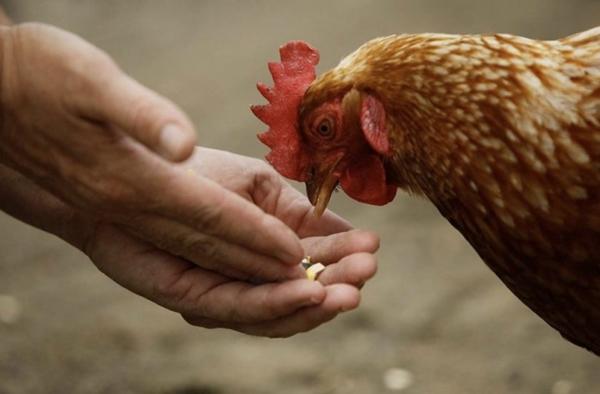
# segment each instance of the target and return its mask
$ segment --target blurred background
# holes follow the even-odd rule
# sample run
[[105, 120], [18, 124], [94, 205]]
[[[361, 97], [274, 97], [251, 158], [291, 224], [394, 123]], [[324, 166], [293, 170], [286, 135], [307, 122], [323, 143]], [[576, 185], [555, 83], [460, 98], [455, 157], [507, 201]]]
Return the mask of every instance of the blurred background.
[[[402, 195], [383, 209], [356, 204], [340, 193], [334, 196], [332, 207], [359, 227], [377, 230], [382, 236], [379, 275], [365, 287], [363, 306], [310, 333], [283, 340], [260, 339], [222, 330], [205, 330], [188, 326], [180, 317], [126, 291], [98, 272], [85, 256], [55, 238], [0, 214], [0, 393], [153, 393], [168, 394], [274, 393], [529, 393], [567, 394], [600, 392], [600, 359], [568, 343], [521, 304], [484, 265], [462, 238], [428, 203]], [[321, 50], [321, 72], [335, 65], [339, 59], [370, 38], [401, 32], [507, 32], [538, 38], [555, 38], [593, 27], [600, 21], [600, 2], [592, 0], [427, 0], [375, 1], [359, 0], [282, 2], [278, 1], [146, 1], [18, 0], [3, 2], [17, 21], [42, 21], [72, 31], [108, 52], [133, 77], [178, 103], [194, 121], [202, 145], [261, 158], [267, 151], [254, 136], [265, 127], [251, 115], [248, 105], [262, 101], [254, 86], [256, 81], [271, 82], [265, 62], [278, 59], [278, 46], [289, 39], [305, 39]]]

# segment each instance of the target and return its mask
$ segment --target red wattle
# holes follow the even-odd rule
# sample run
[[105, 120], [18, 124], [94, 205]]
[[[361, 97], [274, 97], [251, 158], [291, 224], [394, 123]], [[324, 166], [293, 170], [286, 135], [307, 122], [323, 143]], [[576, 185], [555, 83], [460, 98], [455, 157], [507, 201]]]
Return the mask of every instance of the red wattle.
[[340, 184], [342, 188], [349, 196], [358, 201], [365, 203], [376, 205], [385, 205], [393, 200], [397, 190], [396, 186], [387, 184], [385, 169], [381, 158], [375, 155], [369, 155], [364, 157], [348, 167], [340, 179]]

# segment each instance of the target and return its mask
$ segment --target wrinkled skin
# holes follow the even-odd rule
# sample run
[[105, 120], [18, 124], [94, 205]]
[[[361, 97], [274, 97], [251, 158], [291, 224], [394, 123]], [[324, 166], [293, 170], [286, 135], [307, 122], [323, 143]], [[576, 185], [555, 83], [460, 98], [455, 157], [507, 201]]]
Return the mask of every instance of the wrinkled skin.
[[2, 58], [0, 123], [0, 163], [19, 172], [86, 215], [117, 224], [126, 232], [205, 268], [242, 279], [253, 277], [266, 281], [303, 276], [297, 265], [303, 254], [302, 245], [297, 235], [280, 220], [206, 177], [200, 177], [191, 185], [189, 175], [168, 163], [182, 161], [191, 154], [194, 144], [194, 130], [187, 118], [174, 104], [139, 84], [122, 72], [106, 54], [76, 36], [56, 28], [39, 24], [25, 24], [0, 28], [0, 54]]
[[128, 289], [180, 314], [191, 324], [212, 328], [223, 327], [254, 335], [287, 336], [311, 329], [331, 319], [340, 312], [354, 309], [360, 301], [359, 289], [376, 271], [376, 261], [373, 253], [378, 249], [378, 238], [373, 233], [350, 229], [349, 224], [329, 212], [320, 219], [310, 215], [311, 206], [302, 195], [286, 183], [271, 168], [261, 161], [220, 151], [198, 148], [190, 160], [176, 169], [184, 174], [192, 184], [205, 174], [226, 188], [272, 213], [291, 226], [302, 239], [303, 249], [317, 261], [321, 261], [328, 266], [316, 282], [300, 279], [276, 283], [254, 284], [229, 278], [163, 251], [123, 231], [118, 224], [104, 222], [81, 213], [40, 188], [22, 175], [0, 165], [0, 182], [8, 187], [9, 195], [0, 195], [0, 206], [8, 212], [36, 226], [56, 234], [84, 251], [105, 274]]
[[[356, 308], [359, 302], [359, 294], [355, 286], [360, 286], [375, 273], [375, 260], [373, 254], [378, 246], [377, 236], [369, 232], [357, 231], [346, 232], [351, 228], [346, 222], [329, 213], [320, 220], [309, 214], [311, 207], [306, 198], [286, 183], [269, 167], [263, 162], [229, 153], [207, 149], [198, 149], [190, 163], [184, 166], [198, 174], [208, 176], [213, 180], [256, 204], [288, 225], [300, 236], [306, 254], [312, 256], [313, 260], [323, 262], [329, 266], [318, 278], [324, 286], [303, 279], [274, 284], [252, 285], [209, 272], [181, 260], [159, 268], [167, 271], [158, 276], [172, 279], [171, 286], [166, 290], [168, 298], [177, 300], [178, 304], [173, 308], [168, 299], [164, 305], [172, 309], [178, 308], [189, 323], [207, 327], [228, 327], [250, 334], [274, 336], [285, 336], [310, 329], [334, 317], [340, 312]], [[114, 267], [109, 264], [99, 267], [108, 273]], [[169, 259], [164, 254], [154, 251], [154, 256]], [[190, 172], [191, 183], [196, 176]]]
[[[206, 327], [226, 327], [254, 335], [287, 336], [316, 327], [342, 311], [353, 309], [359, 304], [358, 288], [376, 272], [374, 253], [378, 246], [377, 236], [367, 232], [355, 231], [323, 236], [350, 228], [346, 222], [332, 214], [318, 222], [306, 218], [311, 206], [262, 162], [222, 152], [199, 149], [191, 161], [179, 166], [167, 163], [156, 155], [177, 163], [192, 154], [194, 131], [185, 116], [172, 104], [124, 75], [105, 54], [69, 33], [45, 25], [29, 24], [0, 30], [2, 66], [0, 150], [0, 208], [15, 217], [57, 235], [85, 252], [104, 273], [130, 290], [180, 314], [190, 323]], [[257, 284], [264, 279], [304, 276], [296, 263], [305, 250], [328, 266], [316, 282], [300, 279], [277, 283]], [[252, 278], [254, 283], [240, 281], [216, 272], [228, 272], [238, 278]], [[175, 127], [175, 134], [164, 135], [165, 123]], [[261, 210], [254, 202], [261, 204], [280, 219]], [[295, 227], [296, 234], [282, 220]]]

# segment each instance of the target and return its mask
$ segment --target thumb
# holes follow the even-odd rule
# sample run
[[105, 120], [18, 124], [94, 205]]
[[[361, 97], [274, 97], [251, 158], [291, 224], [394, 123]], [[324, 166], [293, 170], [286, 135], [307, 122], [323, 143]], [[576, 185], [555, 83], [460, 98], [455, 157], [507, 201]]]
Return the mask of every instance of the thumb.
[[104, 122], [115, 126], [166, 159], [173, 161], [183, 161], [191, 155], [196, 142], [196, 136], [193, 125], [187, 117], [175, 104], [139, 83], [124, 73], [119, 73], [118, 75], [110, 79], [102, 90], [99, 100], [100, 116]]

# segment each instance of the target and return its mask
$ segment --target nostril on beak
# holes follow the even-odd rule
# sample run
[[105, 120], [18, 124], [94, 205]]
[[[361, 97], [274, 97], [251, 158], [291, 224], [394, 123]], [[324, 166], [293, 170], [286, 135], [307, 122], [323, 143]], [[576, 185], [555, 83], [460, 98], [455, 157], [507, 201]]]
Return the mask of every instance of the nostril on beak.
[[319, 189], [318, 181], [316, 178], [316, 172], [314, 168], [315, 167], [311, 167], [309, 171], [309, 176], [305, 183], [307, 196], [312, 205], [316, 205], [318, 193], [319, 192], [318, 187]]
[[311, 166], [309, 170], [309, 174], [308, 172], [309, 178], [311, 180], [313, 180], [315, 176], [316, 172], [315, 167], [313, 166]]

